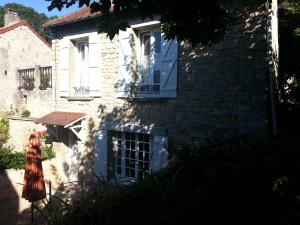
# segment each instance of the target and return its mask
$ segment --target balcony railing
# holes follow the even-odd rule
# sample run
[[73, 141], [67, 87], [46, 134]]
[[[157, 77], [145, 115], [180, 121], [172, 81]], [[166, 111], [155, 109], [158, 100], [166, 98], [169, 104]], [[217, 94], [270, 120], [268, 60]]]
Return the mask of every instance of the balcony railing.
[[52, 88], [52, 67], [50, 66], [45, 67], [35, 66], [35, 68], [22, 69], [18, 70], [19, 84], [19, 89], [28, 90], [32, 90], [36, 87], [39, 87], [40, 90], [44, 90], [48, 88]]
[[89, 96], [90, 91], [90, 87], [88, 86], [75, 86], [73, 87], [74, 89], [74, 95], [77, 96], [83, 96], [83, 97], [85, 96]]
[[52, 67], [50, 66], [46, 67], [39, 67], [40, 77], [40, 83], [39, 88], [40, 90], [44, 90], [48, 88], [52, 88]]
[[33, 90], [35, 86], [34, 83], [35, 79], [34, 77], [34, 73], [35, 69], [33, 68], [29, 68], [31, 69], [24, 69], [18, 70], [19, 80], [19, 89], [32, 90]]

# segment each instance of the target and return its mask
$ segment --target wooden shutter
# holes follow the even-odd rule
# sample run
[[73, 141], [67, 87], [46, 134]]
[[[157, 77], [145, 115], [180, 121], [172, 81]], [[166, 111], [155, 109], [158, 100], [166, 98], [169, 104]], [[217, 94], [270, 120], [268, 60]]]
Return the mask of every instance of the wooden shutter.
[[60, 40], [60, 65], [59, 82], [60, 86], [59, 91], [59, 95], [63, 97], [64, 96], [69, 96], [69, 66], [70, 42], [69, 40], [64, 38], [65, 39]]
[[119, 59], [118, 80], [117, 87], [118, 93], [118, 97], [128, 97], [130, 93], [131, 83], [132, 63], [132, 36], [130, 32], [128, 30], [126, 31], [119, 30]]
[[89, 36], [89, 60], [88, 64], [89, 70], [88, 68], [90, 94], [90, 96], [100, 96], [100, 82], [101, 77], [100, 72], [100, 45], [99, 41], [100, 39], [97, 33], [93, 33], [93, 34]]
[[161, 76], [160, 87], [161, 97], [173, 98], [176, 97], [177, 81], [177, 68], [178, 48], [177, 42], [174, 38], [174, 40], [166, 40], [162, 32], [161, 43]]
[[93, 136], [93, 142], [95, 154], [94, 169], [94, 174], [101, 177], [107, 177], [107, 130], [105, 129], [104, 129], [97, 131]]
[[168, 153], [166, 148], [167, 144], [167, 137], [158, 135], [154, 135], [153, 138], [153, 151], [151, 155], [150, 164], [150, 169], [153, 171], [157, 171], [166, 166], [167, 163]]

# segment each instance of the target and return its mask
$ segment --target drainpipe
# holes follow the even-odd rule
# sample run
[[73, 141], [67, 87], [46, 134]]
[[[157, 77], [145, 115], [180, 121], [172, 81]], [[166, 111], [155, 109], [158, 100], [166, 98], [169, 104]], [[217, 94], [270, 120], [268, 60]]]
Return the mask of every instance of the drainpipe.
[[[272, 18], [272, 14], [274, 14], [273, 17], [277, 17], [277, 0], [270, 0], [272, 1], [271, 5], [269, 1], [267, 1], [267, 12], [266, 31], [267, 53], [267, 66], [269, 83], [270, 103], [272, 131], [272, 134], [275, 135], [278, 133], [277, 123], [276, 106], [275, 92], [275, 88], [274, 75], [276, 78], [276, 75], [278, 71], [276, 67], [278, 62], [278, 49], [274, 49], [272, 49], [277, 47], [278, 48], [278, 22], [276, 21], [274, 22]], [[275, 28], [276, 30], [277, 37], [274, 37], [273, 33]], [[277, 23], [275, 27], [274, 28], [274, 23]], [[277, 42], [274, 45], [273, 41]]]
[[54, 95], [55, 101], [54, 99], [55, 104], [54, 106], [56, 112], [57, 110], [57, 77], [58, 73], [57, 66], [57, 40], [56, 38], [55, 45], [54, 44], [55, 48], [54, 50], [55, 52], [54, 58], [55, 62], [55, 82]]

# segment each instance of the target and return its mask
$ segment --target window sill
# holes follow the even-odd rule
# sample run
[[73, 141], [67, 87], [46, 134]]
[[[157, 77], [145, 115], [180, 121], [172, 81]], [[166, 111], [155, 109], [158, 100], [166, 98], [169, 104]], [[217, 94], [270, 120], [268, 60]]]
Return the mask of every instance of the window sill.
[[133, 101], [140, 102], [154, 102], [165, 101], [169, 99], [170, 98], [160, 97], [130, 97], [126, 99], [130, 102], [135, 102]]
[[119, 97], [117, 98], [128, 100], [126, 101], [132, 102], [136, 101], [137, 102], [154, 102], [165, 101], [173, 99], [176, 99], [176, 97], [170, 97], [154, 96], [130, 96], [128, 97]]
[[94, 97], [86, 96], [70, 96], [65, 98], [69, 101], [90, 101], [94, 100]]

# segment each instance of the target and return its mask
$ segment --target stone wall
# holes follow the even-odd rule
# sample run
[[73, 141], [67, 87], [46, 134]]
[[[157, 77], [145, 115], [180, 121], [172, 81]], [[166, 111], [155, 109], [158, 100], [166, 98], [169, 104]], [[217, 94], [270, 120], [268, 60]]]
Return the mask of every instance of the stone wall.
[[34, 68], [38, 65], [43, 66], [51, 66], [51, 48], [43, 42], [26, 26], [20, 26], [16, 28], [0, 35], [0, 80], [1, 78], [0, 87], [0, 111], [3, 112], [16, 109], [20, 112], [24, 109], [30, 110], [32, 116], [41, 116], [45, 114], [45, 112], [49, 112], [52, 92], [47, 90], [43, 91], [38, 90], [37, 86], [35, 90], [24, 93], [18, 90], [19, 82], [17, 70], [22, 69]]
[[30, 135], [33, 130], [33, 129], [38, 130], [43, 130], [47, 129], [43, 126], [35, 123], [33, 118], [10, 117], [9, 120], [9, 126], [10, 126], [9, 130], [10, 134], [10, 138], [8, 142], [8, 144], [13, 146], [15, 151], [19, 152], [23, 152], [25, 148], [25, 146], [28, 142]]
[[[99, 34], [101, 48], [99, 60], [101, 60], [101, 97], [88, 102], [80, 101], [69, 101], [65, 98], [56, 98], [55, 106], [56, 110], [71, 111], [79, 111], [89, 113], [86, 122], [87, 127], [89, 121], [93, 121], [94, 129], [99, 128], [99, 121], [107, 121], [124, 124], [149, 125], [167, 128], [169, 141], [178, 143], [202, 140], [212, 134], [222, 138], [228, 138], [243, 135], [260, 137], [267, 134], [269, 121], [268, 110], [268, 81], [266, 73], [267, 66], [266, 59], [266, 33], [265, 29], [266, 21], [266, 6], [260, 1], [233, 1], [231, 7], [238, 15], [237, 19], [226, 34], [224, 41], [209, 48], [197, 46], [193, 47], [182, 41], [179, 46], [177, 99], [173, 99], [149, 101], [119, 99], [114, 87], [117, 82], [118, 60], [118, 41], [117, 37], [110, 41], [105, 34]], [[53, 51], [59, 48], [59, 38], [53, 41]], [[60, 52], [56, 51], [56, 61], [58, 66]], [[81, 33], [85, 32], [81, 25]], [[59, 96], [58, 89], [55, 96]], [[59, 67], [54, 66], [59, 72]]]

